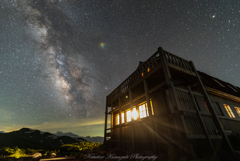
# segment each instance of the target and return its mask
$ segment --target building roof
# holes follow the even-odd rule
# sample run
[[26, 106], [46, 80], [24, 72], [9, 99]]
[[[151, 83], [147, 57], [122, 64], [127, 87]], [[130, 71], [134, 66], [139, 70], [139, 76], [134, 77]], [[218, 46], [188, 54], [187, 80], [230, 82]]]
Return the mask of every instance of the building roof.
[[202, 81], [204, 85], [205, 86], [218, 90], [237, 97], [240, 97], [240, 88], [229, 83], [223, 81], [217, 78], [211, 76], [205, 73], [198, 71], [199, 76], [200, 76]]
[[[191, 73], [195, 72], [191, 64], [193, 62], [184, 59], [167, 51], [163, 50], [160, 46], [157, 52], [154, 53], [150, 58], [143, 62], [140, 61], [138, 66], [136, 70], [127, 78], [116, 88], [111, 92], [108, 96], [109, 99], [117, 97], [119, 93], [123, 93], [124, 92], [128, 89], [137, 81], [143, 77], [147, 73], [151, 70], [158, 66], [161, 63], [160, 58], [160, 54], [164, 54], [164, 56], [166, 60], [169, 65], [174, 66], [180, 69], [182, 69], [187, 73], [191, 74]], [[227, 98], [234, 96], [233, 100], [237, 100], [240, 101], [240, 88], [229, 83], [223, 81], [217, 78], [211, 76], [205, 73], [198, 71], [198, 73], [201, 78], [203, 84], [207, 89], [209, 92], [223, 96]]]

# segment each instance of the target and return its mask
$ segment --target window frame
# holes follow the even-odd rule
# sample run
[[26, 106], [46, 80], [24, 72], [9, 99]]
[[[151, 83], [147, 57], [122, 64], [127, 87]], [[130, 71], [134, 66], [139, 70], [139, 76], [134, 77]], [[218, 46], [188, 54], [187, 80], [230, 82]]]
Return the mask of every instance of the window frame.
[[[126, 123], [133, 121], [132, 120], [132, 116], [131, 112], [132, 114], [131, 109], [127, 109], [126, 111], [125, 109], [126, 115]], [[130, 114], [130, 118], [129, 116]]]
[[125, 123], [125, 112], [123, 111], [122, 110], [121, 115], [122, 121], [121, 119], [122, 123], [121, 121], [122, 124]]
[[235, 107], [235, 109], [238, 115], [240, 116], [240, 107]]
[[115, 125], [120, 125], [120, 116], [118, 112], [115, 116]]
[[236, 117], [233, 112], [230, 106], [226, 104], [223, 104], [230, 118], [236, 118]]
[[[142, 103], [138, 105], [139, 111], [139, 118], [141, 119], [149, 116], [147, 104], [146, 100], [145, 102]], [[145, 109], [142, 108], [143, 106]], [[140, 108], [141, 106], [141, 109]]]

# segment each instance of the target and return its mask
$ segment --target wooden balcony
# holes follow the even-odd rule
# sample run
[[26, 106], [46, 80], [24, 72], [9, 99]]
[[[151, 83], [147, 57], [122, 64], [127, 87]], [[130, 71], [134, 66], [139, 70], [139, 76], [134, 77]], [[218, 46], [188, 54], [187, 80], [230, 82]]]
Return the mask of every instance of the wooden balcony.
[[153, 54], [149, 59], [144, 62], [140, 63], [137, 69], [125, 80], [111, 93], [107, 96], [107, 102], [110, 102], [118, 97], [125, 92], [130, 88], [136, 83], [143, 78], [146, 74], [151, 72], [156, 68], [160, 66], [161, 66], [161, 60], [162, 58], [160, 54], [162, 54], [166, 61], [168, 66], [171, 68], [174, 68], [175, 70], [179, 70], [186, 73], [196, 76], [196, 74], [195, 74], [190, 61], [184, 59], [173, 54], [164, 50], [159, 50]]

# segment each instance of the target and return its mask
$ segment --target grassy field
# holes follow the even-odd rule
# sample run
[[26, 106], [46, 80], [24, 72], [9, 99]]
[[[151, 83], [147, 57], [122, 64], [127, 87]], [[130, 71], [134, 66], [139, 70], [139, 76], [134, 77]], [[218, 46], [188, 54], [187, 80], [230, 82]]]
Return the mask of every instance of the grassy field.
[[9, 147], [5, 147], [0, 149], [0, 158], [11, 157], [18, 158], [25, 157], [29, 157], [37, 153], [41, 153], [43, 157], [51, 154], [54, 153], [58, 156], [62, 156], [72, 154], [81, 152], [87, 150], [92, 150], [101, 146], [103, 144], [99, 143], [89, 142], [84, 141], [82, 142], [71, 144], [65, 144], [58, 148], [59, 149], [52, 150], [34, 149], [27, 148]]

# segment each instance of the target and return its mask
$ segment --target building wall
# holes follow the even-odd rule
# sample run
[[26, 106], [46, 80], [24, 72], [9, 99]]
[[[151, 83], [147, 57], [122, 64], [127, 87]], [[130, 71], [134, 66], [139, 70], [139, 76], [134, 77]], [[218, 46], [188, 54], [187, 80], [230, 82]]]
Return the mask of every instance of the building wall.
[[[197, 91], [190, 92], [187, 87], [177, 86], [176, 91], [177, 96], [180, 106], [179, 118], [176, 118], [176, 110], [171, 107], [171, 99], [168, 94], [170, 91], [165, 88], [160, 88], [149, 94], [149, 96], [153, 103], [154, 113], [150, 122], [149, 117], [139, 119], [132, 126], [132, 121], [128, 123], [124, 123], [121, 131], [122, 135], [120, 135], [120, 128], [114, 128], [112, 138], [113, 142], [112, 147], [120, 147], [120, 137], [121, 137], [123, 148], [131, 149], [133, 140], [134, 139], [136, 150], [149, 150], [153, 148], [152, 143], [153, 142], [157, 148], [163, 148], [177, 140], [184, 140], [188, 137], [189, 142], [183, 146], [189, 147], [190, 144], [200, 157], [209, 153], [210, 155], [211, 147], [212, 146], [217, 149], [223, 149], [225, 144], [220, 133], [219, 132], [220, 130], [217, 124], [205, 103], [202, 95]], [[219, 114], [219, 120], [227, 133], [235, 135], [240, 132], [240, 118], [234, 107], [240, 107], [240, 103], [213, 95], [209, 95], [215, 111]], [[223, 104], [226, 104], [230, 106], [236, 118], [230, 118]], [[144, 96], [132, 102], [132, 105], [138, 107], [139, 104], [146, 101], [146, 97]], [[122, 110], [123, 111], [131, 108], [128, 101], [125, 101]], [[181, 120], [183, 123], [184, 131], [181, 130]], [[135, 92], [135, 99], [139, 96]], [[117, 110], [114, 114], [120, 114]], [[142, 91], [138, 94], [142, 96]], [[114, 127], [119, 127], [118, 125], [114, 125]]]

